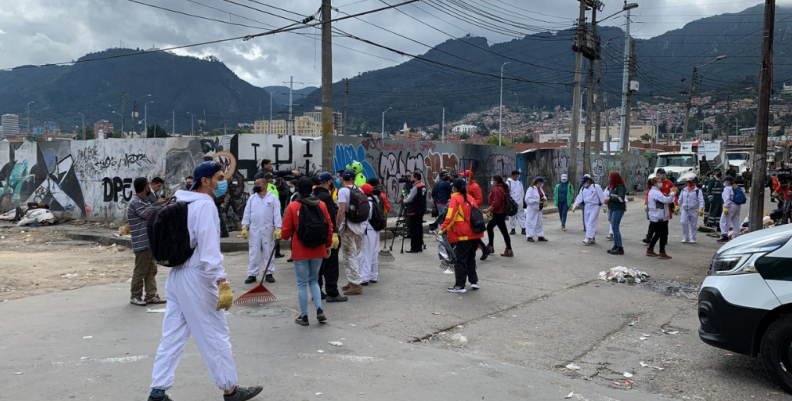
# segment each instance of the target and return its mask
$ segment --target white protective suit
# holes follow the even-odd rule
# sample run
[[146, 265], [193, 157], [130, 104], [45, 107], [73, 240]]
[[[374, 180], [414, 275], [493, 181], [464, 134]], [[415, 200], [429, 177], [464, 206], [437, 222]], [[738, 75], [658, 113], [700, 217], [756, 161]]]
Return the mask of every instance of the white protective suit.
[[[282, 220], [280, 212], [280, 204], [278, 198], [274, 196], [271, 192], [267, 192], [262, 198], [259, 193], [249, 197], [244, 213], [242, 224], [243, 227], [249, 227], [249, 259], [248, 276], [255, 277], [259, 274], [261, 267], [261, 260], [263, 255], [265, 265], [268, 262], [270, 254], [276, 245], [273, 236], [274, 229], [282, 227]], [[272, 263], [270, 263], [265, 274], [273, 274], [275, 269], [274, 257]]]
[[543, 230], [543, 216], [540, 207], [542, 200], [547, 200], [546, 193], [542, 191], [544, 196], [542, 196], [536, 186], [531, 185], [526, 192], [524, 199], [525, 203], [527, 204], [525, 224], [526, 230], [526, 237], [531, 239], [535, 235], [538, 237], [544, 237]]
[[[378, 256], [380, 241], [380, 233], [373, 229], [368, 221], [361, 223], [366, 227], [366, 232], [363, 238], [363, 244], [361, 253], [360, 272], [362, 282], [378, 281]], [[374, 207], [374, 202], [379, 202], [376, 197], [373, 197], [374, 201], [369, 197], [370, 210]], [[368, 219], [371, 219], [373, 212], [370, 211]]]
[[725, 186], [722, 194], [723, 200], [723, 207], [728, 209], [728, 215], [724, 213], [721, 215], [720, 222], [721, 235], [727, 235], [730, 228], [733, 228], [733, 238], [739, 237], [741, 228], [740, 217], [741, 206], [734, 203], [732, 199], [734, 195], [734, 191], [731, 186]]
[[509, 217], [509, 229], [515, 229], [517, 221], [519, 223], [521, 228], [526, 230], [526, 212], [523, 208], [523, 203], [525, 191], [520, 180], [507, 179], [507, 184], [510, 190], [509, 194], [518, 206], [517, 215]]
[[166, 283], [167, 304], [163, 322], [163, 334], [154, 364], [151, 389], [169, 390], [173, 385], [175, 371], [183, 354], [188, 339], [192, 335], [211, 377], [218, 388], [224, 391], [232, 390], [237, 383], [237, 375], [233, 358], [229, 330], [224, 310], [216, 311], [219, 298], [219, 287], [216, 282], [227, 277], [222, 265], [223, 257], [220, 251], [220, 222], [214, 199], [208, 195], [195, 192], [177, 191], [175, 196], [178, 200], [188, 202], [188, 230], [194, 253], [182, 266], [171, 268]]
[[697, 229], [698, 211], [704, 208], [703, 190], [696, 188], [691, 192], [689, 187], [685, 187], [678, 193], [678, 203], [681, 210], [681, 221], [683, 233], [683, 240], [696, 241], [697, 239]]
[[584, 212], [583, 210], [586, 232], [587, 239], [595, 239], [600, 209], [603, 204], [605, 197], [603, 190], [598, 184], [593, 184], [586, 188], [582, 188], [577, 196], [573, 206], [577, 207], [581, 204], [585, 205]]

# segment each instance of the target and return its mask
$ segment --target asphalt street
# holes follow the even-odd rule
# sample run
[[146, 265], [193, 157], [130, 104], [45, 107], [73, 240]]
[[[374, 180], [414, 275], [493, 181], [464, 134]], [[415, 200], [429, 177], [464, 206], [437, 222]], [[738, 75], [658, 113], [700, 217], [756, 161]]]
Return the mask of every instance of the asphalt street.
[[[379, 283], [365, 287], [364, 293], [345, 303], [324, 304], [329, 323], [320, 326], [311, 315], [311, 326], [303, 327], [292, 323], [298, 309], [293, 268], [283, 259], [277, 259], [276, 283], [266, 286], [279, 298], [273, 303], [231, 308], [228, 317], [240, 384], [264, 384], [263, 400], [428, 399], [483, 400], [560, 400], [573, 391], [572, 400], [651, 400], [668, 398], [694, 400], [792, 400], [767, 380], [759, 360], [709, 347], [698, 340], [695, 295], [668, 294], [675, 282], [701, 284], [718, 243], [700, 233], [698, 245], [682, 244], [678, 215], [670, 224], [669, 261], [646, 257], [642, 239], [649, 225], [639, 202], [631, 203], [622, 223], [626, 255], [609, 256], [605, 214], [601, 215], [596, 245], [584, 246], [581, 213], [570, 214], [566, 232], [561, 231], [557, 214], [543, 217], [548, 243], [527, 243], [522, 235], [512, 236], [515, 258], [494, 256], [478, 264], [481, 290], [464, 294], [446, 293], [454, 278], [440, 269], [434, 239], [426, 234], [427, 250], [422, 254], [400, 254], [397, 240], [393, 262], [381, 262]], [[0, 303], [1, 399], [96, 399], [143, 400], [147, 395], [152, 366], [160, 336], [162, 313], [147, 313], [164, 306], [138, 307], [128, 304], [128, 284], [119, 283], [32, 297]], [[220, 399], [191, 340], [178, 371], [172, 395], [177, 401]], [[597, 279], [599, 273], [617, 265], [648, 271], [655, 286], [606, 283]], [[247, 253], [227, 253], [225, 264], [236, 297], [253, 286], [241, 284], [246, 276]], [[503, 240], [496, 231], [494, 245], [498, 253], [503, 252]], [[162, 287], [168, 270], [162, 267], [158, 278]], [[328, 344], [340, 340], [341, 347]]]

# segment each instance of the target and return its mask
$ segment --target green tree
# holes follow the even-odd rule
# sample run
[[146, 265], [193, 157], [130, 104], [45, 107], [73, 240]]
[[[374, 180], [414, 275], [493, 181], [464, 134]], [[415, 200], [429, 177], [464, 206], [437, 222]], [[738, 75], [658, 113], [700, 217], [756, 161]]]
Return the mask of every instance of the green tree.
[[[499, 138], [495, 135], [491, 135], [484, 143], [484, 145], [493, 146], [498, 146]], [[504, 137], [505, 138], [501, 138], [501, 140], [502, 146], [506, 146], [511, 144], [512, 142], [508, 139]]]
[[713, 140], [719, 138], [722, 132], [721, 128], [716, 128], [711, 132], [712, 138]]
[[94, 129], [87, 125], [84, 128], [85, 132], [85, 136], [83, 139], [83, 135], [82, 131], [78, 132], [77, 135], [77, 139], [80, 140], [95, 139], [95, 135], [93, 130]]
[[491, 135], [489, 130], [483, 122], [481, 122], [477, 125], [477, 129], [476, 134], [480, 136], [487, 136]]
[[160, 126], [158, 125], [155, 125], [147, 127], [147, 138], [164, 138], [168, 137], [167, 131]]
[[222, 136], [224, 132], [218, 129], [214, 129], [208, 134], [211, 136]]
[[525, 135], [516, 142], [521, 143], [534, 143], [535, 141], [533, 137], [531, 136]]
[[651, 137], [649, 134], [644, 134], [639, 138], [643, 141], [646, 142], [650, 142], [652, 138]]
[[124, 138], [124, 135], [121, 130], [116, 130], [112, 135], [113, 138], [121, 139]]

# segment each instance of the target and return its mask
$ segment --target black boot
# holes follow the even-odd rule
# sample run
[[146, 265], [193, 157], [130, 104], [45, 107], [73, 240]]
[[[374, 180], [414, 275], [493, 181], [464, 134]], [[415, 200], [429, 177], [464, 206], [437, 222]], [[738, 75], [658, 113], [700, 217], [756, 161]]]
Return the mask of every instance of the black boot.
[[526, 231], [524, 227], [521, 231], [521, 233], [522, 235], [526, 235]]
[[729, 242], [728, 235], [722, 235], [720, 239], [715, 242], [721, 243], [725, 243]]
[[515, 229], [511, 229], [510, 234], [511, 235], [516, 235], [516, 233]]

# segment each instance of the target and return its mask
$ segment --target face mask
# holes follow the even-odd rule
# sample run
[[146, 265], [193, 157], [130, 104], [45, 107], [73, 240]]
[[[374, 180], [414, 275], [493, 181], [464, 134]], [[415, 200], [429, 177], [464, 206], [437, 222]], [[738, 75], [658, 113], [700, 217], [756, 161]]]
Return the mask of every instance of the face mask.
[[262, 192], [262, 188], [257, 186], [256, 185], [253, 189], [253, 192], [257, 194]]
[[584, 186], [586, 188], [587, 188], [591, 185], [589, 183], [585, 183]]
[[219, 198], [225, 194], [227, 190], [228, 184], [226, 180], [217, 182], [218, 186], [217, 190], [213, 190], [214, 195]]
[[342, 186], [341, 184], [341, 180], [337, 178], [335, 180], [335, 185], [340, 188]]
[[664, 174], [660, 174], [657, 176], [661, 179], [665, 179], [666, 177], [666, 175]]
[[494, 187], [495, 184], [494, 181], [490, 181], [490, 186]]
[[562, 183], [566, 183], [569, 181], [566, 179], [562, 179], [561, 181]]
[[290, 193], [294, 193], [295, 192], [295, 188], [294, 187], [290, 187]]
[[690, 182], [686, 185], [688, 185], [688, 187], [692, 188], [696, 186], [696, 184], [692, 182]]
[[658, 183], [657, 185], [656, 183], [656, 187], [659, 189], [660, 189], [664, 186], [663, 185], [662, 183]]

